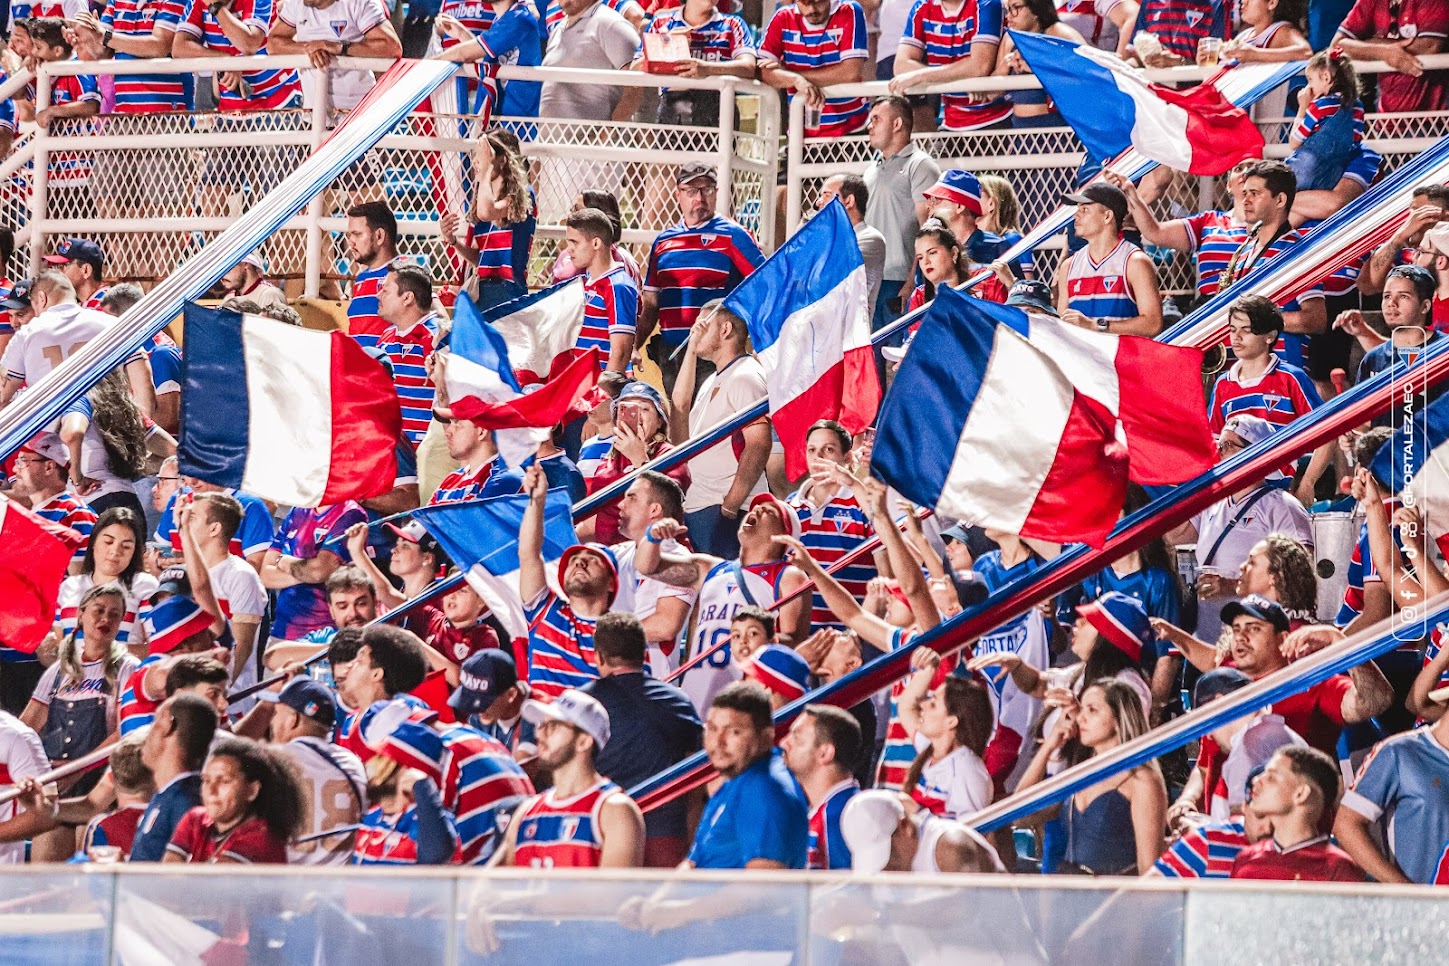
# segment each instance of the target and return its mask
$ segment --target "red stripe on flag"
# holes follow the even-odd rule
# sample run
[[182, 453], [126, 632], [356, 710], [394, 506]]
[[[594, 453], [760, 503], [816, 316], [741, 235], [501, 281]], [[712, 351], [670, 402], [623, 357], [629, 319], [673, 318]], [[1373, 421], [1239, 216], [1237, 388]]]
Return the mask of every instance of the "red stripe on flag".
[[451, 408], [455, 416], [470, 420], [487, 429], [547, 428], [587, 412], [589, 407], [579, 411], [579, 405], [596, 385], [600, 374], [600, 352], [596, 346], [580, 353], [559, 372], [540, 388], [508, 402], [489, 403], [470, 396], [452, 402]]
[[0, 640], [10, 647], [26, 653], [33, 653], [52, 628], [59, 587], [65, 576], [73, 553], [84, 540], [74, 530], [42, 519], [12, 500], [3, 503], [3, 523], [0, 527], [0, 543], [6, 550], [0, 561]]
[[1208, 422], [1201, 375], [1202, 349], [1166, 344], [1143, 338], [1124, 336], [1119, 341], [1115, 361], [1119, 386], [1119, 414], [1127, 439], [1132, 480], [1143, 485], [1179, 484], [1193, 478], [1217, 464], [1215, 440]]
[[1099, 548], [1117, 522], [1126, 497], [1128, 474], [1127, 451], [1115, 439], [1115, 421], [1103, 406], [1074, 391], [1072, 405], [1052, 465], [1022, 526], [1021, 536], [1061, 543], [1083, 542]]
[[392, 491], [397, 475], [396, 446], [402, 430], [402, 419], [396, 390], [385, 368], [369, 355], [350, 337], [339, 331], [331, 334], [330, 375], [332, 434], [333, 438], [327, 486], [322, 497], [322, 505], [331, 505], [349, 500], [362, 500]]
[[818, 420], [831, 419], [838, 420], [853, 437], [874, 422], [880, 400], [880, 389], [871, 346], [846, 351], [842, 360], [823, 372], [814, 384], [772, 413], [772, 421], [785, 453], [787, 477], [797, 480], [808, 471], [805, 448], [809, 427]]
[[1241, 160], [1262, 158], [1265, 143], [1262, 134], [1247, 113], [1227, 100], [1212, 84], [1203, 83], [1184, 92], [1155, 84], [1149, 85], [1152, 92], [1166, 102], [1182, 108], [1187, 114], [1187, 138], [1192, 150], [1192, 159], [1188, 170], [1189, 174], [1211, 176], [1224, 174]]

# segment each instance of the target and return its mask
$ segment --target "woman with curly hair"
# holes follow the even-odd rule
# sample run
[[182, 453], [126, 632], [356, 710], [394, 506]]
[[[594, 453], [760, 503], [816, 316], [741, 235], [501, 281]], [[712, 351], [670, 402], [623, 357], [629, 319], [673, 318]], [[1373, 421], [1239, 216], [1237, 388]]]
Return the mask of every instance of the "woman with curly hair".
[[526, 294], [528, 265], [536, 226], [537, 204], [517, 137], [510, 131], [499, 129], [478, 140], [473, 157], [473, 203], [469, 213], [474, 225], [466, 235], [456, 214], [448, 211], [440, 217], [440, 227], [452, 248], [476, 266], [478, 288], [475, 301], [479, 308], [486, 309]]
[[274, 750], [249, 739], [230, 737], [219, 740], [213, 747], [202, 770], [201, 805], [190, 810], [179, 822], [162, 862], [223, 863], [286, 863], [288, 842], [302, 824], [306, 803], [293, 765]]
[[70, 481], [72, 489], [98, 514], [116, 506], [130, 509], [144, 519], [144, 510], [135, 489], [135, 481], [144, 476], [148, 454], [147, 437], [156, 427], [143, 414], [132, 398], [124, 372], [116, 369], [105, 376], [83, 397], [71, 405], [62, 416], [60, 435], [70, 452]]

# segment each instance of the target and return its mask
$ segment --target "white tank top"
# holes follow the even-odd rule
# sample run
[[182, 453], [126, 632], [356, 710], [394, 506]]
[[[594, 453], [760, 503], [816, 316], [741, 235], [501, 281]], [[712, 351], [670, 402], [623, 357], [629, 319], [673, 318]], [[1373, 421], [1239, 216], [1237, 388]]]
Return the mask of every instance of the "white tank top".
[[[735, 561], [724, 561], [711, 570], [702, 585], [696, 604], [696, 617], [689, 654], [691, 658], [724, 642], [723, 646], [703, 662], [685, 672], [680, 684], [703, 719], [715, 694], [728, 684], [741, 679], [741, 674], [733, 665], [728, 642], [732, 617], [740, 608], [750, 604], [750, 599], [740, 590], [735, 573]], [[747, 567], [741, 571], [755, 604], [765, 608], [777, 598], [773, 583]], [[768, 565], [770, 573], [778, 579], [776, 565]], [[779, 561], [777, 570], [782, 570], [786, 563]]]
[[[365, 810], [367, 781], [362, 763], [356, 755], [329, 742], [311, 737], [301, 737], [279, 746], [296, 765], [304, 800], [307, 804], [307, 819], [298, 832], [297, 838], [357, 823]], [[317, 866], [349, 864], [352, 856], [354, 834], [349, 833], [288, 845], [288, 863]]]
[[963, 830], [991, 860], [995, 872], [1002, 873], [1007, 872], [995, 850], [979, 832], [963, 823], [939, 817], [923, 811], [917, 814], [916, 820], [918, 827], [918, 848], [912, 864], [912, 871], [927, 874], [941, 874], [936, 855], [937, 845], [942, 834], [951, 829]]

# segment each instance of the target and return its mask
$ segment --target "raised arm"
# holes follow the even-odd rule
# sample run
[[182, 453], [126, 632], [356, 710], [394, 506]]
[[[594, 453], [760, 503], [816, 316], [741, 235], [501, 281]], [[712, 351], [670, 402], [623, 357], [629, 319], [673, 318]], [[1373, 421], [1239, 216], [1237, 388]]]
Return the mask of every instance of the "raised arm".
[[543, 555], [544, 514], [548, 483], [542, 468], [535, 463], [524, 472], [523, 491], [530, 499], [521, 522], [518, 541], [518, 549], [520, 565], [520, 596], [525, 603], [533, 600], [547, 589], [545, 561]]

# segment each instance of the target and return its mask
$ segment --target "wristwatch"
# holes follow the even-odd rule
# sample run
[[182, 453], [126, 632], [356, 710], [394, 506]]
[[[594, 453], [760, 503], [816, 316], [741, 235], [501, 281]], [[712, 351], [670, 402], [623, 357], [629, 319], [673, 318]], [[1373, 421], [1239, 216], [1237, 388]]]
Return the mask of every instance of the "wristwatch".
[[1099, 332], [1106, 333], [1110, 331], [1110, 322], [1105, 319], [1096, 319], [1095, 324], [1096, 328]]
[[340, 56], [348, 56], [351, 45], [351, 43], [345, 42], [341, 44]]
[[114, 33], [113, 28], [107, 26], [102, 29], [101, 38], [104, 46], [109, 47]]

